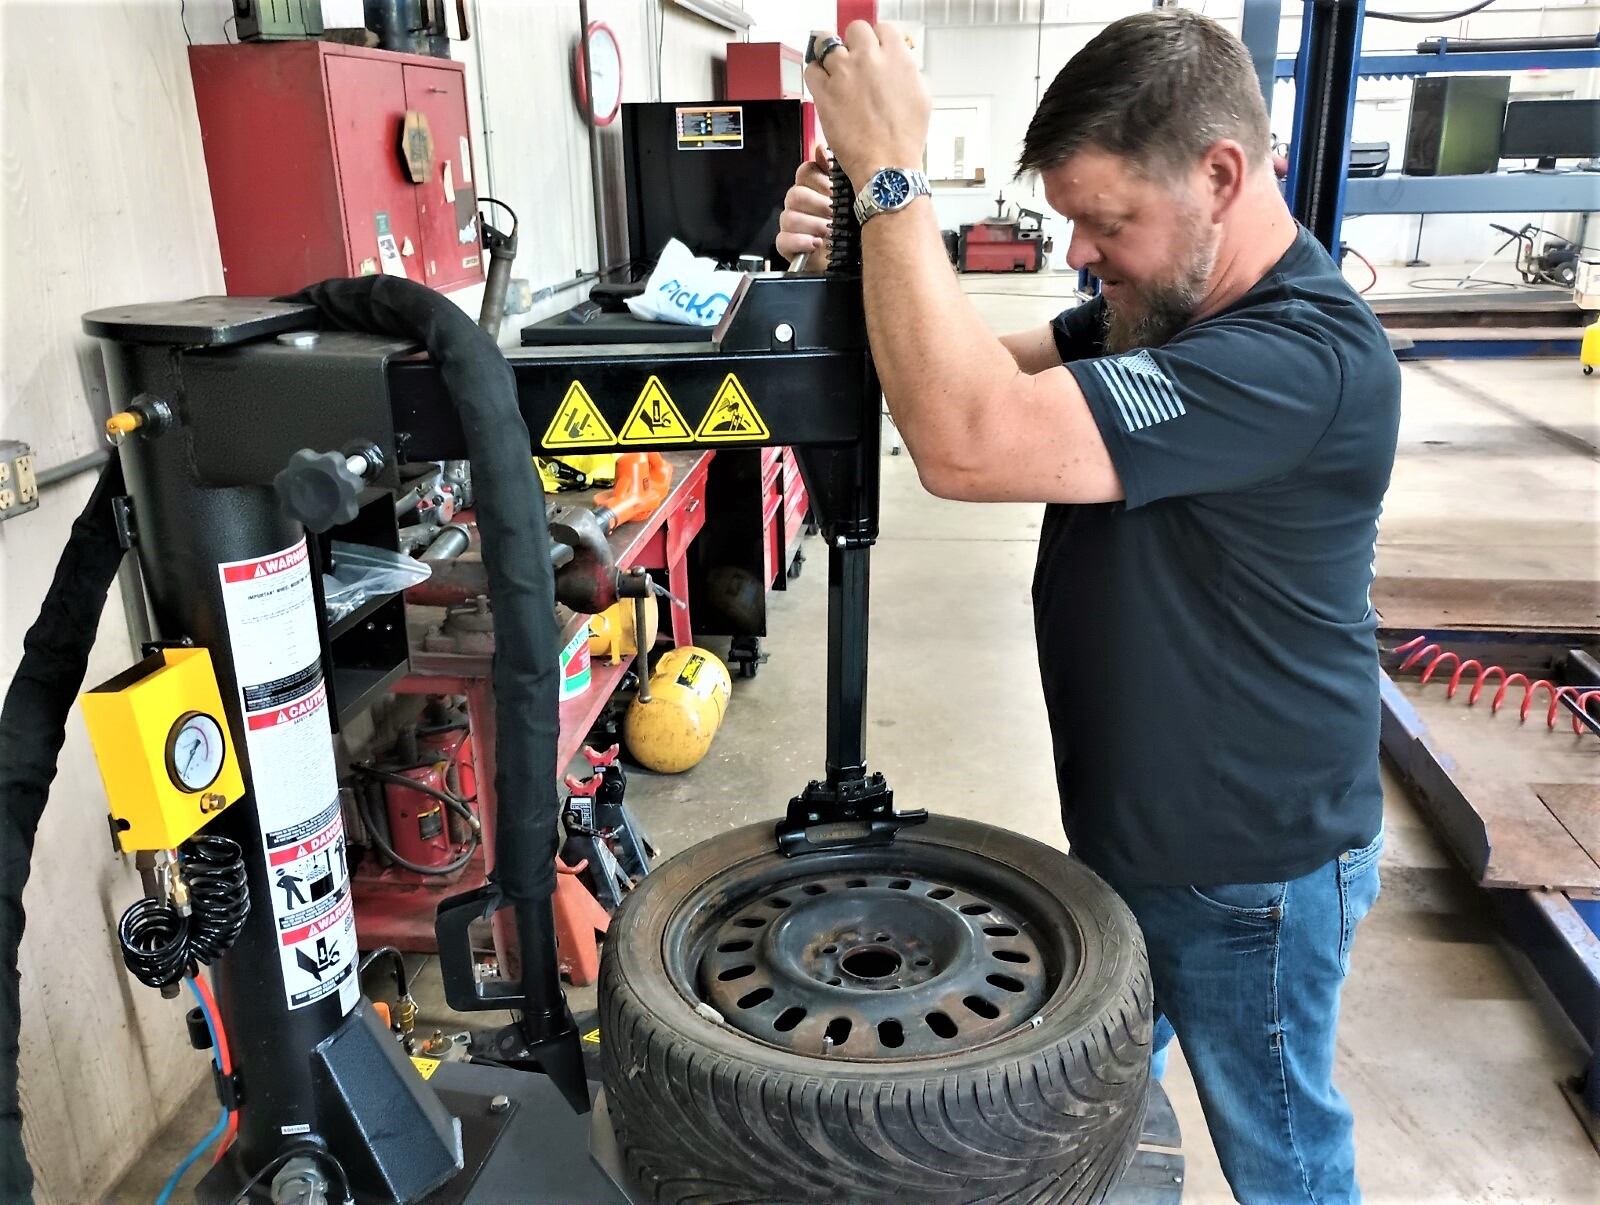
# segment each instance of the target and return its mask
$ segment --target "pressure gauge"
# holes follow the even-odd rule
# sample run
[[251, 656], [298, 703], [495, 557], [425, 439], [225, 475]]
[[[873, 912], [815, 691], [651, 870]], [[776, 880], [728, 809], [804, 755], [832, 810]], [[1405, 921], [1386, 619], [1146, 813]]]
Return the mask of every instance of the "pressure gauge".
[[[614, 32], [603, 22], [595, 21], [590, 23], [581, 42], [574, 52], [574, 79], [579, 107], [596, 126], [608, 126], [616, 119], [622, 100], [623, 67], [620, 46]], [[589, 59], [589, 76], [593, 84], [593, 97], [589, 96], [584, 71], [584, 59], [586, 51]]]
[[216, 719], [204, 712], [187, 712], [173, 724], [167, 743], [167, 770], [175, 785], [188, 792], [199, 792], [210, 786], [221, 772], [225, 757], [225, 745], [222, 727]]

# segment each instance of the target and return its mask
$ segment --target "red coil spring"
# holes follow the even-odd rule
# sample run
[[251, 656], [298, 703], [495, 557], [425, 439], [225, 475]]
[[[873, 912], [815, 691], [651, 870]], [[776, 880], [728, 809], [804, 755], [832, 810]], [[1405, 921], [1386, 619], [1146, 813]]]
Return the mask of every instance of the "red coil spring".
[[[1526, 721], [1536, 695], [1542, 689], [1550, 694], [1547, 725], [1554, 730], [1563, 698], [1571, 698], [1579, 710], [1587, 713], [1591, 701], [1600, 700], [1600, 690], [1588, 690], [1566, 685], [1559, 686], [1546, 679], [1531, 680], [1521, 672], [1509, 674], [1503, 667], [1496, 665], [1485, 666], [1477, 659], [1464, 660], [1455, 652], [1441, 649], [1424, 635], [1420, 635], [1392, 650], [1396, 654], [1407, 654], [1395, 672], [1401, 673], [1428, 659], [1421, 673], [1420, 684], [1425, 684], [1449, 661], [1455, 668], [1448, 682], [1446, 697], [1453, 698], [1468, 670], [1476, 670], [1477, 674], [1468, 696], [1468, 706], [1475, 705], [1489, 681], [1498, 675], [1500, 684], [1491, 702], [1491, 714], [1499, 711], [1511, 686], [1520, 685], [1526, 690], [1520, 708], [1520, 720]], [[1579, 714], [1572, 714], [1572, 726], [1575, 734], [1582, 734], [1584, 726]]]

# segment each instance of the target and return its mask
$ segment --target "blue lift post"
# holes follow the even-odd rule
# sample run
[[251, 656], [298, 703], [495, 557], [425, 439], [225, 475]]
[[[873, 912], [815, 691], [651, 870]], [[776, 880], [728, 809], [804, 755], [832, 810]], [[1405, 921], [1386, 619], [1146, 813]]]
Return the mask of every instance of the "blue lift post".
[[1324, 0], [1320, 3], [1305, 3], [1302, 21], [1300, 49], [1295, 61], [1295, 100], [1286, 195], [1294, 215], [1337, 260], [1342, 222], [1351, 130], [1353, 119], [1362, 24], [1365, 16], [1365, 0]]

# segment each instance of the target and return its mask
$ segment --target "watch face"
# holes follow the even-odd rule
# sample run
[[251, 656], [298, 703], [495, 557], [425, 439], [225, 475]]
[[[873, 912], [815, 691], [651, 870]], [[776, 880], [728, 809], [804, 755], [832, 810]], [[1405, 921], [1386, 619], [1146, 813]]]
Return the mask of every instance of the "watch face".
[[877, 174], [870, 183], [870, 195], [875, 203], [885, 209], [892, 209], [904, 205], [910, 199], [911, 189], [910, 182], [905, 173], [896, 169], [885, 169]]

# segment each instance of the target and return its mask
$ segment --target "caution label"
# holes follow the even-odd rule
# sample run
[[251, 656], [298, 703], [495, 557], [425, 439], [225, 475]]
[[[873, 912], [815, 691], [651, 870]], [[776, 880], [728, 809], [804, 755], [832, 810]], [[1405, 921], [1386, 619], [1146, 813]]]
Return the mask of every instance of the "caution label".
[[351, 1010], [360, 992], [356, 974], [357, 947], [331, 731], [307, 545], [304, 541], [264, 557], [218, 565], [245, 726], [251, 788], [256, 802], [288, 1008], [299, 1009], [337, 992], [342, 1014]]
[[694, 437], [691, 429], [657, 376], [653, 375], [648, 378], [619, 434], [618, 441], [624, 445], [691, 441]]
[[707, 662], [705, 657], [697, 655], [691, 655], [685, 662], [677, 677], [677, 683], [687, 687], [694, 687], [701, 671]]
[[423, 1079], [428, 1081], [438, 1069], [441, 1060], [413, 1055], [411, 1061]]
[[762, 441], [770, 438], [770, 431], [743, 387], [735, 375], [730, 372], [723, 382], [695, 432], [696, 440], [706, 442]]
[[549, 449], [583, 448], [615, 446], [617, 437], [580, 381], [574, 380], [568, 388], [562, 402], [543, 437], [543, 445]]
[[247, 721], [249, 729], [256, 730], [289, 723], [326, 705], [326, 686], [320, 679], [320, 666], [318, 666], [317, 683], [309, 695], [259, 713], [250, 714]]

